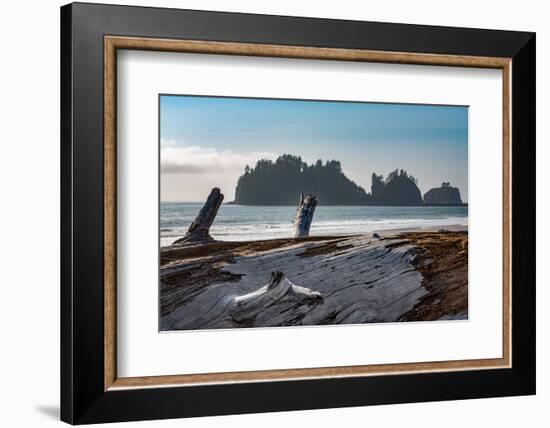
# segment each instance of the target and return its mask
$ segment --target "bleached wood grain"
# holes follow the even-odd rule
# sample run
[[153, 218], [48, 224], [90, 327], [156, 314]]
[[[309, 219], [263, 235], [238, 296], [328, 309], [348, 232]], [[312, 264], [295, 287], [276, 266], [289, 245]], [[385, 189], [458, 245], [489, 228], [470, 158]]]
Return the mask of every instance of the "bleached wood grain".
[[[430, 291], [425, 285], [423, 272], [428, 272], [434, 258], [411, 239], [398, 235], [375, 238], [371, 235], [356, 236], [293, 239], [239, 243], [212, 242], [198, 245], [165, 247], [162, 251], [163, 265], [161, 269], [161, 330], [168, 330], [305, 325], [340, 324], [397, 321], [414, 308]], [[281, 283], [271, 289], [274, 271], [285, 273]], [[463, 313], [448, 313], [448, 317], [464, 317]], [[247, 302], [239, 310], [238, 302]]]

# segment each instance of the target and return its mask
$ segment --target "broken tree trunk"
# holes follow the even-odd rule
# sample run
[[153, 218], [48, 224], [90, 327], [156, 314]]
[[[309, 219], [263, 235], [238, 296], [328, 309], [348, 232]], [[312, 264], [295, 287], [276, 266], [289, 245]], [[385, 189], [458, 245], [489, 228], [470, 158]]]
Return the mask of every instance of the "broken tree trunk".
[[185, 236], [175, 241], [174, 244], [190, 242], [212, 241], [213, 239], [209, 233], [210, 228], [217, 214], [219, 208], [225, 196], [221, 193], [219, 188], [213, 188], [204, 205], [199, 212], [199, 213], [189, 228]]
[[294, 238], [305, 237], [309, 236], [309, 232], [315, 209], [317, 202], [316, 196], [313, 194], [301, 194], [300, 198], [300, 202], [293, 222], [294, 228]]

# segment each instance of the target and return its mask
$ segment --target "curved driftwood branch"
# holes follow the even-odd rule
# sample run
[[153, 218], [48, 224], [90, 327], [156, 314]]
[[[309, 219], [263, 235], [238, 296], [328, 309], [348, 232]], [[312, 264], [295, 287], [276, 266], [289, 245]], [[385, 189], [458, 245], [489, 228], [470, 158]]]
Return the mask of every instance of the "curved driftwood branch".
[[[270, 280], [268, 284], [252, 292], [235, 297], [233, 304], [230, 311], [232, 317], [236, 322], [240, 323], [260, 317], [267, 318], [274, 324], [284, 324], [295, 318], [302, 312], [298, 308], [303, 305], [309, 308], [323, 303], [323, 298], [321, 293], [294, 284], [286, 278], [283, 272], [279, 271], [272, 272]], [[275, 305], [278, 306], [277, 310], [267, 310]]]
[[309, 236], [309, 232], [315, 209], [317, 204], [317, 200], [315, 194], [301, 194], [298, 208], [293, 222], [294, 228], [294, 238], [305, 237]]
[[213, 239], [209, 233], [210, 228], [217, 214], [219, 208], [224, 198], [224, 197], [219, 188], [213, 188], [201, 210], [189, 228], [185, 236], [175, 241], [174, 244], [189, 242], [213, 241]]

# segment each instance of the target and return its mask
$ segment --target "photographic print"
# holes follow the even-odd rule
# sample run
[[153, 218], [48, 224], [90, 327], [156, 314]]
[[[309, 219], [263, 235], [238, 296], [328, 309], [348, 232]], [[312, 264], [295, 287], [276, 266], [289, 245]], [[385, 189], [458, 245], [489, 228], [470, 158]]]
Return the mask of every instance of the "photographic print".
[[160, 320], [160, 331], [380, 323], [385, 322], [468, 320], [468, 106], [462, 106], [204, 96], [163, 94], [159, 95], [160, 217]]

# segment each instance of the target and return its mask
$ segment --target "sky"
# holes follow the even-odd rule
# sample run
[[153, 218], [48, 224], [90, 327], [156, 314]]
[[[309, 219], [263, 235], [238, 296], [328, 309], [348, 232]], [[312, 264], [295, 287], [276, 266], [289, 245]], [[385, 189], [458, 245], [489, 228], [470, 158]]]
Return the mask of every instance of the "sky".
[[160, 95], [160, 110], [161, 201], [204, 201], [213, 187], [220, 187], [225, 196], [225, 202], [233, 201], [236, 184], [246, 165], [253, 167], [260, 158], [274, 159], [283, 154], [300, 155], [309, 165], [319, 159], [340, 161], [345, 175], [370, 192], [372, 173], [387, 175], [391, 170], [404, 169], [417, 178], [422, 194], [445, 181], [459, 188], [463, 202], [468, 202], [468, 108], [464, 106], [437, 106], [431, 105], [238, 98]]

